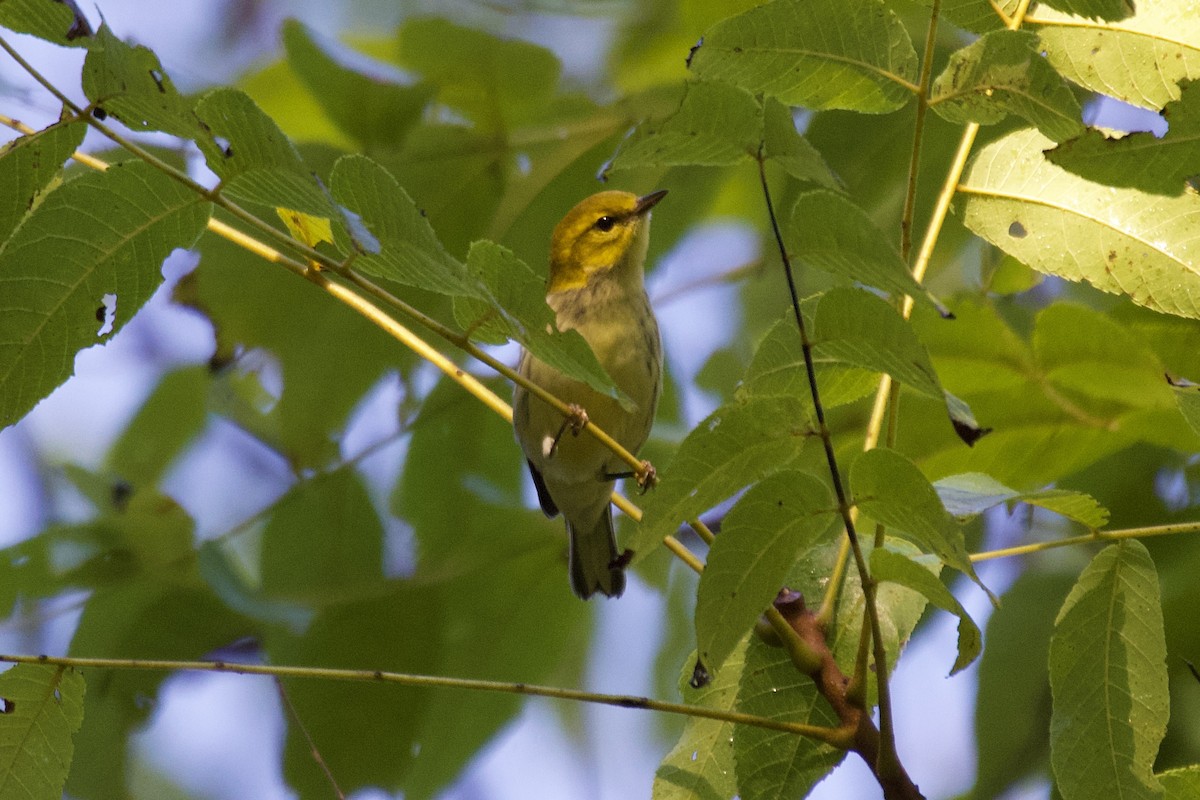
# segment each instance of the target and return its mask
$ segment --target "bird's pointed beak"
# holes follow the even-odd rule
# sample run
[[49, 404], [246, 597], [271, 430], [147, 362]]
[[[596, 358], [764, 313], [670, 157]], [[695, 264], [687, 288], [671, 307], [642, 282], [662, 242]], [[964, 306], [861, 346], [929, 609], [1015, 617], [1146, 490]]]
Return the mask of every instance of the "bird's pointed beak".
[[660, 201], [667, 195], [668, 190], [659, 190], [638, 198], [634, 211], [634, 215], [638, 216], [642, 216], [646, 214]]

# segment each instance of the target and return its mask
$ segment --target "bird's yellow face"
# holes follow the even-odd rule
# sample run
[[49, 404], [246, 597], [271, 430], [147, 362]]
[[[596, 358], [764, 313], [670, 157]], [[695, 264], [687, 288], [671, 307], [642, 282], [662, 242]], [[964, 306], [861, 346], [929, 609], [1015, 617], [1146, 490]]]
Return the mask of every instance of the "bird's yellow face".
[[592, 277], [631, 264], [640, 270], [648, 240], [648, 218], [650, 210], [667, 192], [659, 191], [640, 197], [625, 191], [604, 191], [588, 197], [575, 206], [555, 228], [551, 241], [549, 293], [581, 288], [586, 285]]

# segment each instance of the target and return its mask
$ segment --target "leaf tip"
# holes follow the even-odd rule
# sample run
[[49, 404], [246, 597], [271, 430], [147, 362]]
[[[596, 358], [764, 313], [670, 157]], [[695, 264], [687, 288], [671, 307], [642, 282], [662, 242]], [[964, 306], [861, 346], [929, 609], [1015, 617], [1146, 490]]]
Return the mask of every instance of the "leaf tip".
[[708, 685], [711, 681], [711, 675], [699, 657], [697, 657], [692, 676], [689, 680], [689, 685], [694, 689], [700, 689]]

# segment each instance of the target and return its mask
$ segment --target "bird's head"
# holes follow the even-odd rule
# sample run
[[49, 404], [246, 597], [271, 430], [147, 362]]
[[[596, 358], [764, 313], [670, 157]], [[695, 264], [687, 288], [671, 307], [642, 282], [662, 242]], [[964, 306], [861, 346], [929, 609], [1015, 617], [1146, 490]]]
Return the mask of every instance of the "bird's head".
[[548, 292], [552, 293], [584, 287], [594, 276], [611, 273], [623, 274], [629, 271], [640, 278], [648, 242], [650, 209], [668, 193], [661, 190], [640, 197], [625, 191], [604, 191], [588, 197], [575, 206], [557, 225], [552, 236]]

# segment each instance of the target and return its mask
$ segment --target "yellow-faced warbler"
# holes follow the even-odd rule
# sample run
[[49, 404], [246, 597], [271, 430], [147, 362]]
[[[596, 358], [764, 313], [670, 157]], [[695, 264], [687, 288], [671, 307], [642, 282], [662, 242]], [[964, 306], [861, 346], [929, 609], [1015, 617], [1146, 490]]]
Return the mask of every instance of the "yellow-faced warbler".
[[[615, 384], [635, 405], [625, 409], [617, 400], [567, 376], [525, 352], [520, 359], [519, 373], [565, 402], [577, 407], [576, 426], [585, 419], [598, 426], [629, 451], [635, 453], [649, 436], [660, 392], [663, 356], [657, 323], [644, 288], [643, 271], [648, 244], [650, 209], [666, 195], [665, 189], [640, 197], [621, 191], [603, 191], [580, 202], [557, 225], [552, 235], [547, 301], [555, 312], [559, 330], [575, 329], [583, 336]], [[570, 580], [574, 593], [585, 600], [597, 591], [614, 598], [624, 592], [625, 576], [616, 547], [610, 502], [614, 478], [628, 472], [628, 466], [591, 435], [562, 436], [568, 424], [561, 413], [518, 386], [514, 398], [514, 425], [517, 439], [526, 457], [543, 511], [551, 518], [561, 511], [566, 521], [569, 543]]]

